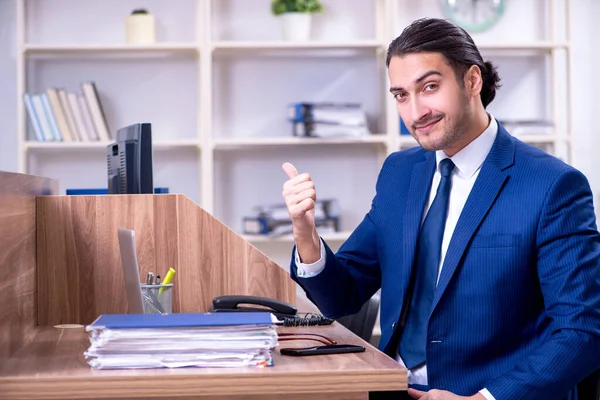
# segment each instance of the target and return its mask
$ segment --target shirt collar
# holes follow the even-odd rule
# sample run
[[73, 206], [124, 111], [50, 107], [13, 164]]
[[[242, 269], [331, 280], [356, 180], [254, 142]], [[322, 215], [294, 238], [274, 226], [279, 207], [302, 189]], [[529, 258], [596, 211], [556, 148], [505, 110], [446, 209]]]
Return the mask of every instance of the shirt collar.
[[[482, 134], [454, 155], [451, 159], [455, 165], [458, 175], [462, 178], [467, 179], [472, 177], [481, 166], [491, 149], [497, 135], [498, 125], [494, 117], [489, 113], [490, 122]], [[442, 149], [436, 152], [436, 164], [438, 169], [440, 161], [448, 157]]]

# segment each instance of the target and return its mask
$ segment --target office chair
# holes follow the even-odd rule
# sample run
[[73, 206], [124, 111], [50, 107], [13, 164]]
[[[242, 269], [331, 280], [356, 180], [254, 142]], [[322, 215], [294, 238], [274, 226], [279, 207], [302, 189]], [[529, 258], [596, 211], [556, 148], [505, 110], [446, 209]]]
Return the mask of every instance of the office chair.
[[600, 370], [595, 371], [583, 380], [577, 384], [577, 388], [578, 396], [578, 400], [600, 400]]
[[338, 322], [343, 325], [352, 332], [367, 342], [370, 342], [378, 312], [380, 303], [380, 296], [377, 292], [370, 300], [365, 303], [358, 313], [342, 317], [337, 319]]

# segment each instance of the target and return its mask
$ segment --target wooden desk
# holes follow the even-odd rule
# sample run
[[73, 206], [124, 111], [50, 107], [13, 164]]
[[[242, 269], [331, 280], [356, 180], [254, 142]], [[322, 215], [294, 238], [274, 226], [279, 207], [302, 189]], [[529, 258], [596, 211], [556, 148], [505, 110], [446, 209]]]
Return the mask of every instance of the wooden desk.
[[[286, 271], [190, 200], [180, 195], [47, 196], [57, 192], [58, 183], [45, 178], [0, 172], [0, 272], [4, 278], [0, 290], [0, 400], [89, 399], [199, 399], [203, 400], [256, 399], [315, 400], [320, 399], [345, 400], [366, 399], [369, 391], [406, 390], [406, 370], [339, 324], [322, 327], [285, 328], [281, 330], [320, 333], [340, 343], [359, 344], [367, 347], [367, 352], [324, 356], [300, 357], [281, 356], [275, 349], [275, 366], [269, 368], [109, 370], [92, 370], [82, 355], [89, 346], [88, 335], [83, 329], [55, 329], [52, 325], [62, 323], [91, 323], [99, 314], [127, 312], [117, 237], [117, 227], [135, 228], [142, 276], [150, 269], [172, 265], [177, 269], [173, 312], [205, 311], [216, 295], [241, 294], [273, 298], [298, 305], [300, 312], [315, 311], [314, 306], [296, 297], [295, 285]], [[281, 341], [283, 347], [316, 345], [311, 341]]]
[[[368, 399], [367, 391], [384, 390], [407, 390], [406, 371], [394, 361], [360, 339], [337, 322], [332, 325], [320, 327], [280, 328], [282, 332], [312, 332], [322, 334], [341, 343], [360, 344], [368, 348], [364, 353], [357, 353], [303, 357], [280, 356], [277, 347], [274, 351], [274, 367], [264, 368], [196, 368], [174, 369], [118, 370], [92, 370], [84, 360], [83, 353], [89, 345], [86, 332], [81, 328], [73, 329], [39, 328], [33, 340], [0, 365], [0, 399], [88, 399], [97, 398], [114, 399], [153, 398], [218, 400], [233, 399], [264, 399], [271, 400], [281, 398], [288, 400], [322, 399], [343, 400]], [[315, 342], [283, 341], [279, 347], [299, 347], [317, 344]]]

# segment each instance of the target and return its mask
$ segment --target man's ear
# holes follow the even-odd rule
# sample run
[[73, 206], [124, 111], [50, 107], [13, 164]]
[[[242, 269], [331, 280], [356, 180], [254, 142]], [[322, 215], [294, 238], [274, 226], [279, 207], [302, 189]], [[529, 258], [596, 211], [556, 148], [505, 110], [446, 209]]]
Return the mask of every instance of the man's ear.
[[465, 74], [465, 87], [470, 94], [474, 97], [480, 95], [482, 89], [483, 83], [483, 79], [482, 74], [480, 68], [476, 65], [472, 65]]

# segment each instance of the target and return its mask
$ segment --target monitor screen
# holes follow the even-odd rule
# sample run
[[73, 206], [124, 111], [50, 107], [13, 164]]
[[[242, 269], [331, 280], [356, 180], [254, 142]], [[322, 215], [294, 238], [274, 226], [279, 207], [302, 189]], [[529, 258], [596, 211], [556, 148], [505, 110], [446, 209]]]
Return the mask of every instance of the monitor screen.
[[132, 194], [153, 193], [153, 157], [151, 131], [151, 123], [137, 123], [118, 130], [115, 142], [107, 146], [108, 188], [108, 194]]

